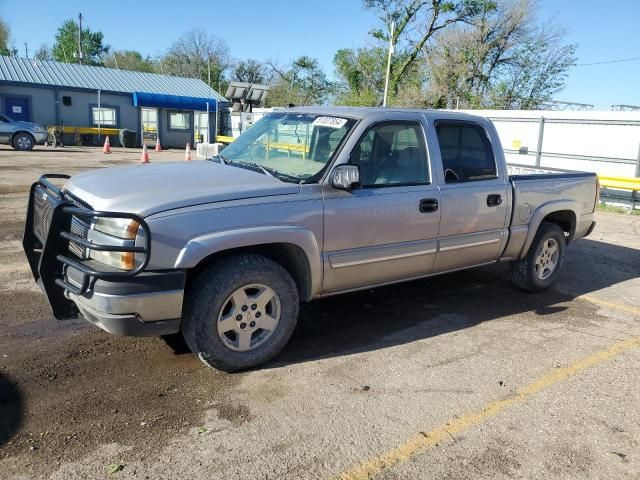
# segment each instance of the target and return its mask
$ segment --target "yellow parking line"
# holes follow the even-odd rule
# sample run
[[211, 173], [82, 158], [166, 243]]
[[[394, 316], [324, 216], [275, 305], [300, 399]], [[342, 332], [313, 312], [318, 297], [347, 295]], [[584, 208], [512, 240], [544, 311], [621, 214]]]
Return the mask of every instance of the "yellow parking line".
[[596, 305], [607, 307], [616, 310], [624, 311], [625, 312], [640, 316], [640, 308], [628, 305], [620, 304], [598, 299], [588, 295], [582, 295], [578, 297]]
[[419, 453], [424, 451], [451, 437], [496, 415], [507, 408], [523, 402], [533, 395], [568, 378], [577, 374], [588, 368], [599, 364], [627, 350], [640, 346], [640, 335], [614, 344], [609, 348], [586, 357], [568, 366], [555, 369], [529, 384], [519, 389], [512, 396], [490, 402], [480, 410], [472, 411], [455, 418], [427, 432], [421, 432], [399, 445], [343, 473], [336, 478], [343, 480], [361, 480], [368, 479]]

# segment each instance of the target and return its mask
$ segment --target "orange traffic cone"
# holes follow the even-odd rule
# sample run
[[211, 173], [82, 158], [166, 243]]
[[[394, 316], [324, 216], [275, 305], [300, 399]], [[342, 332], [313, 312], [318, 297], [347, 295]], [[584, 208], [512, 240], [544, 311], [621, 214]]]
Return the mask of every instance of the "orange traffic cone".
[[157, 152], [161, 152], [161, 146], [159, 136], [157, 136], [157, 139], [155, 147], [155, 151]]
[[146, 144], [143, 144], [143, 149], [142, 151], [140, 163], [147, 164], [145, 163], [150, 163], [149, 157], [149, 153], [148, 155]]
[[187, 143], [186, 145], [185, 154], [185, 161], [191, 161], [192, 157], [191, 159], [190, 144], [191, 143]]
[[105, 141], [103, 148], [103, 153], [106, 154], [110, 154], [111, 152], [111, 150], [109, 136], [106, 136]]

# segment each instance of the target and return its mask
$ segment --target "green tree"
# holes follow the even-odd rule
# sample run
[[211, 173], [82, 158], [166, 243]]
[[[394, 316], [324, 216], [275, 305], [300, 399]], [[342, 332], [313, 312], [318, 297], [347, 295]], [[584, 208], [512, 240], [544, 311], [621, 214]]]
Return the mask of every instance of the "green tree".
[[272, 62], [269, 64], [272, 70], [275, 81], [272, 85], [266, 101], [268, 106], [305, 105], [316, 105], [326, 103], [334, 91], [334, 85], [329, 81], [319, 65], [317, 59], [306, 56], [301, 56], [294, 60], [286, 67], [281, 67]]
[[264, 84], [269, 81], [267, 69], [263, 63], [253, 59], [247, 59], [236, 63], [232, 76], [232, 80], [249, 83]]
[[381, 104], [385, 79], [385, 65], [387, 54], [385, 49], [380, 47], [372, 48], [346, 49], [338, 50], [334, 57], [334, 64], [337, 77], [339, 81], [336, 103], [341, 105], [360, 106], [375, 106]]
[[82, 51], [82, 60], [78, 56], [79, 27], [73, 19], [67, 20], [59, 27], [55, 37], [55, 42], [52, 49], [52, 55], [55, 60], [70, 63], [82, 63], [88, 65], [102, 65], [104, 56], [108, 53], [110, 46], [103, 43], [104, 38], [103, 33], [99, 31], [93, 32], [88, 27], [82, 29], [81, 39]]
[[12, 51], [9, 45], [9, 39], [10, 33], [9, 28], [5, 22], [0, 18], [0, 55], [11, 55]]
[[[369, 33], [377, 40], [385, 43], [384, 48], [390, 41], [395, 47], [395, 51], [391, 65], [389, 83], [389, 89], [391, 96], [395, 94], [403, 79], [410, 74], [411, 70], [424, 55], [435, 35], [453, 25], [463, 23], [469, 23], [484, 10], [496, 8], [496, 0], [363, 0], [364, 7], [376, 11], [384, 27], [374, 29]], [[388, 26], [395, 21], [395, 26], [392, 37]]]
[[119, 50], [112, 52], [104, 58], [104, 65], [107, 67], [125, 70], [154, 73], [156, 72], [156, 67], [154, 62], [150, 56], [145, 57], [139, 52], [132, 50]]

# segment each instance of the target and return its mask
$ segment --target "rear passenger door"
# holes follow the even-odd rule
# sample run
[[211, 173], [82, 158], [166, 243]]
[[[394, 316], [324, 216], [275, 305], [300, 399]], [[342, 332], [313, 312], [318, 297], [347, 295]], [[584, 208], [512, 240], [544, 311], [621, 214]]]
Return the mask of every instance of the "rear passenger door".
[[324, 293], [331, 292], [425, 275], [430, 271], [435, 257], [439, 215], [438, 207], [439, 189], [432, 184], [422, 115], [402, 114], [403, 120], [376, 122], [353, 134], [357, 141], [344, 150], [350, 164], [358, 165], [360, 171], [361, 187], [348, 191], [337, 190], [329, 184], [325, 184]]
[[438, 238], [438, 251], [433, 270], [438, 272], [486, 263], [496, 260], [507, 237], [510, 188], [505, 179], [505, 172], [499, 171], [504, 167], [497, 164], [489, 133], [484, 125], [472, 121], [436, 120], [433, 126], [435, 148], [431, 149], [434, 156], [439, 155], [442, 165], [439, 181], [441, 192], [441, 220]]

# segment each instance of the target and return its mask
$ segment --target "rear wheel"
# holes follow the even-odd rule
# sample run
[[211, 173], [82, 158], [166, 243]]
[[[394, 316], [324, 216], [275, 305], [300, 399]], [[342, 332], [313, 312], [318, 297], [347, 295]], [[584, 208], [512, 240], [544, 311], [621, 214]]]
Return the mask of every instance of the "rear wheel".
[[512, 282], [521, 289], [533, 292], [546, 290], [555, 282], [559, 274], [563, 259], [565, 246], [565, 238], [563, 230], [557, 225], [549, 222], [542, 222], [526, 255], [523, 259], [511, 263]]
[[184, 338], [190, 348], [206, 365], [226, 371], [235, 371], [249, 368], [265, 362], [274, 357], [288, 341], [297, 323], [299, 300], [295, 283], [287, 271], [279, 264], [263, 256], [250, 254], [228, 256], [208, 267], [195, 281], [187, 299], [182, 327]]
[[35, 144], [35, 140], [31, 134], [24, 132], [20, 132], [14, 136], [13, 140], [12, 145], [16, 150], [25, 151], [32, 150]]

